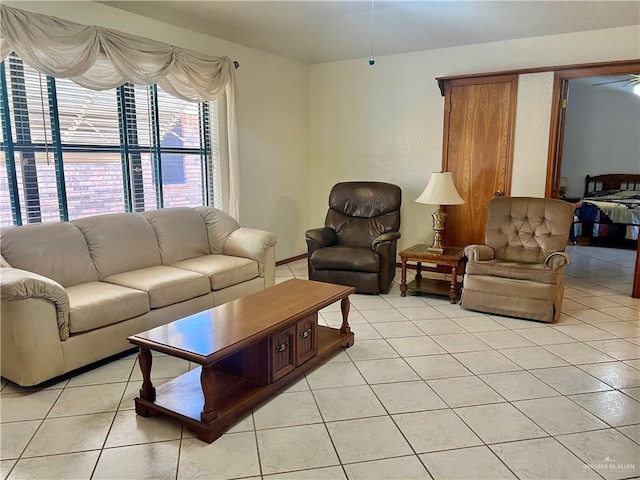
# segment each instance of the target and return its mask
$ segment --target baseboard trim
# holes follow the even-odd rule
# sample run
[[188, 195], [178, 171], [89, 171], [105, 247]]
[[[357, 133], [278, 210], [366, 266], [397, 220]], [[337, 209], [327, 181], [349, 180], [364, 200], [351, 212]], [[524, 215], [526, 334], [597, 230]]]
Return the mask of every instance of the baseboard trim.
[[286, 264], [295, 261], [307, 258], [307, 254], [305, 253], [296, 256], [277, 261], [276, 262], [276, 266], [278, 266]]

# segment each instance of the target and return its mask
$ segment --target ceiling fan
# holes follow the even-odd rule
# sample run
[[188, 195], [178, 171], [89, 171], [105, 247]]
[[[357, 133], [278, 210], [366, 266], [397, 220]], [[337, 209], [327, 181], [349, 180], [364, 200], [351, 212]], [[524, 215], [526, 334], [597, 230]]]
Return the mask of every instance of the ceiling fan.
[[610, 84], [627, 82], [620, 86], [623, 87], [634, 86], [640, 84], [640, 74], [630, 74], [628, 78], [618, 79], [604, 82], [596, 83], [592, 84], [592, 86], [598, 86]]

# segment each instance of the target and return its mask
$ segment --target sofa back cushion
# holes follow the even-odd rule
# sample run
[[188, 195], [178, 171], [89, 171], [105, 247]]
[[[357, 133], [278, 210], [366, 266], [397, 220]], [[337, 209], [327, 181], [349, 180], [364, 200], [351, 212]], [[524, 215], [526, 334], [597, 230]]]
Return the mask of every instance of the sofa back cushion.
[[240, 226], [235, 219], [220, 210], [213, 207], [196, 207], [196, 209], [202, 216], [206, 225], [208, 236], [209, 247], [212, 254], [222, 254], [227, 240], [231, 233], [240, 228]]
[[79, 219], [71, 222], [81, 230], [85, 237], [100, 280], [114, 274], [161, 265], [160, 250], [157, 243], [154, 229], [142, 215], [137, 213], [117, 213], [96, 216]]
[[144, 212], [144, 216], [154, 229], [163, 265], [169, 265], [187, 259], [210, 254], [207, 230], [204, 220], [201, 214], [193, 208], [169, 208]]
[[25, 270], [39, 274], [54, 280], [65, 287], [98, 280], [98, 275], [90, 254], [88, 246], [83, 234], [74, 224], [67, 222], [56, 223], [36, 224], [14, 227], [8, 227], [0, 230], [0, 242], [1, 254], [12, 267]]

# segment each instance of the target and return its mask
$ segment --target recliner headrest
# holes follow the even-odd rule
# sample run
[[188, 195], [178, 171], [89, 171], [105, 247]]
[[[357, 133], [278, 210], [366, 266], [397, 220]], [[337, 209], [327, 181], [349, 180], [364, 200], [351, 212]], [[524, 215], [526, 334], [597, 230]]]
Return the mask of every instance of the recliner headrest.
[[382, 182], [342, 182], [335, 185], [332, 189], [329, 198], [329, 208], [350, 216], [368, 218], [384, 215], [388, 213], [400, 210], [402, 193], [399, 186]]

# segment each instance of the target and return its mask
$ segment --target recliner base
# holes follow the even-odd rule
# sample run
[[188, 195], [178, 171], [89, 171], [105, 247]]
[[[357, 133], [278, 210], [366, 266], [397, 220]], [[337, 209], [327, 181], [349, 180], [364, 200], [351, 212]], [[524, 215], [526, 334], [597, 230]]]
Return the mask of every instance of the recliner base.
[[318, 270], [314, 269], [309, 278], [313, 280], [323, 282], [349, 286], [354, 286], [356, 289], [356, 293], [367, 294], [373, 294], [386, 293], [389, 291], [392, 281], [385, 288], [381, 288], [378, 281], [379, 277], [378, 273], [337, 270]]
[[[461, 305], [464, 309], [513, 317], [548, 322], [556, 322], [560, 317], [564, 288], [562, 283], [558, 285], [536, 283], [527, 281], [490, 277], [476, 276], [465, 274], [464, 279], [464, 285], [461, 298]], [[496, 288], [496, 284], [503, 284], [500, 288]], [[523, 295], [524, 290], [528, 293]]]

